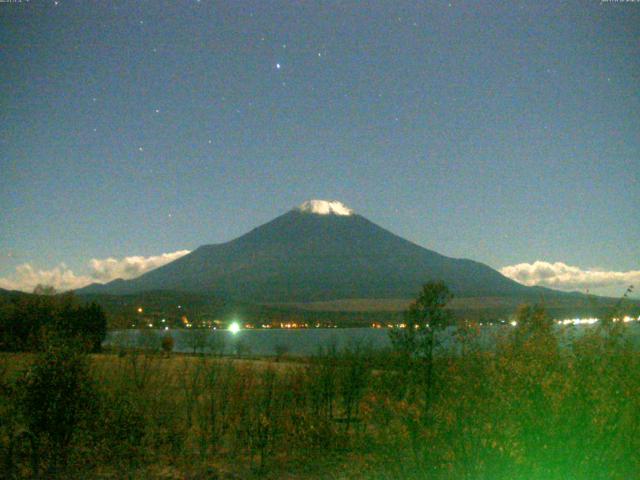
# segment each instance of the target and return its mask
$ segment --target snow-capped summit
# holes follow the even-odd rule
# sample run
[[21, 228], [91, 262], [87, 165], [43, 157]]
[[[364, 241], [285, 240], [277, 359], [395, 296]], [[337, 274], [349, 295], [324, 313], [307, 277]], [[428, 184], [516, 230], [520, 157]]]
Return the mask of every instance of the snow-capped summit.
[[311, 213], [321, 215], [329, 215], [331, 214], [343, 216], [350, 216], [355, 212], [339, 201], [333, 200], [331, 201], [314, 199], [306, 201], [296, 208], [298, 210], [307, 213]]

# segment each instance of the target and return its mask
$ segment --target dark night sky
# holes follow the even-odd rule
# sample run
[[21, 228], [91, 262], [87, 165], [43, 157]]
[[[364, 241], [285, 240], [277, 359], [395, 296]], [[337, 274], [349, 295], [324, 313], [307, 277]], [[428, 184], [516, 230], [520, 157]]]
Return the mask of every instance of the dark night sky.
[[615, 294], [640, 276], [640, 4], [590, 1], [432, 2], [379, 2], [40, 1], [0, 4], [0, 61], [2, 76], [0, 154], [0, 286], [23, 288], [34, 278], [68, 278], [67, 286], [77, 285], [75, 276], [96, 276], [87, 263], [92, 259], [144, 257], [230, 240], [311, 198], [337, 199], [374, 222], [421, 245], [447, 255], [475, 259], [496, 268], [537, 261], [566, 263], [579, 287]]

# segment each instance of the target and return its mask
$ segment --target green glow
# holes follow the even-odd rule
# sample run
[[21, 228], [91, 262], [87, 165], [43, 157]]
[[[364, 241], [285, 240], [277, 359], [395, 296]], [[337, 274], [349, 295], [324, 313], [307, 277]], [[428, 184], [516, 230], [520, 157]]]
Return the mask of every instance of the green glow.
[[228, 328], [229, 331], [233, 334], [237, 334], [240, 330], [240, 325], [236, 322], [232, 322]]

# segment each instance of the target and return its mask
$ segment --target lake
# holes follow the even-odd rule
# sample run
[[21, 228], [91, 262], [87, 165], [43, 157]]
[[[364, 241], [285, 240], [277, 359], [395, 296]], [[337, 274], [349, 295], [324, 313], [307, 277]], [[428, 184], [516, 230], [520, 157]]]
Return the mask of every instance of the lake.
[[163, 336], [170, 335], [174, 340], [174, 352], [192, 352], [194, 345], [206, 345], [204, 351], [221, 351], [226, 354], [239, 354], [266, 356], [275, 355], [280, 351], [292, 355], [303, 356], [316, 354], [319, 348], [334, 345], [340, 350], [347, 346], [359, 344], [381, 349], [391, 346], [387, 329], [359, 328], [315, 328], [311, 329], [248, 329], [233, 333], [227, 330], [180, 330], [176, 329], [167, 331], [139, 330], [117, 330], [108, 333], [104, 346], [146, 347], [157, 348]]
[[[105, 346], [139, 347], [146, 348], [159, 348], [162, 336], [169, 335], [174, 338], [174, 352], [193, 352], [194, 344], [199, 351], [211, 352], [216, 351], [226, 354], [234, 354], [268, 356], [284, 353], [299, 356], [306, 356], [318, 353], [319, 348], [326, 348], [334, 344], [339, 351], [349, 346], [361, 345], [376, 349], [383, 349], [391, 347], [388, 329], [362, 328], [312, 328], [308, 329], [243, 329], [236, 333], [225, 330], [188, 330], [176, 329], [167, 331], [157, 330], [117, 330], [109, 332], [104, 343]], [[479, 341], [482, 348], [490, 348], [496, 335], [507, 333], [512, 327], [508, 325], [483, 326]], [[580, 325], [578, 326], [558, 326], [557, 330], [565, 343], [574, 336], [580, 336], [594, 325]], [[455, 327], [451, 327], [440, 334], [441, 344], [447, 349], [456, 349]], [[640, 324], [634, 322], [626, 329], [636, 345], [640, 345]]]

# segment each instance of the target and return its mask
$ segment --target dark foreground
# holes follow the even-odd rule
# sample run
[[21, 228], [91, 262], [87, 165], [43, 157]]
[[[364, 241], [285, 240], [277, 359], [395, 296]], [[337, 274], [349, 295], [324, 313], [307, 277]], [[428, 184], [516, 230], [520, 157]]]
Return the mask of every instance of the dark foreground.
[[[595, 329], [572, 341], [570, 328], [561, 334], [530, 328], [516, 328], [495, 339], [497, 346], [492, 352], [477, 347], [478, 330], [473, 325], [458, 331], [464, 355], [438, 356], [432, 370], [432, 389], [426, 390], [425, 362], [397, 351], [371, 352], [355, 347], [337, 354], [331, 350], [307, 359], [238, 360], [221, 357], [128, 351], [87, 356], [66, 346], [53, 346], [42, 354], [3, 354], [0, 358], [0, 474], [2, 478], [155, 478], [178, 479], [254, 478], [487, 479], [634, 479], [640, 469], [640, 354], [627, 344], [624, 324]], [[559, 340], [571, 347], [558, 348]]]

